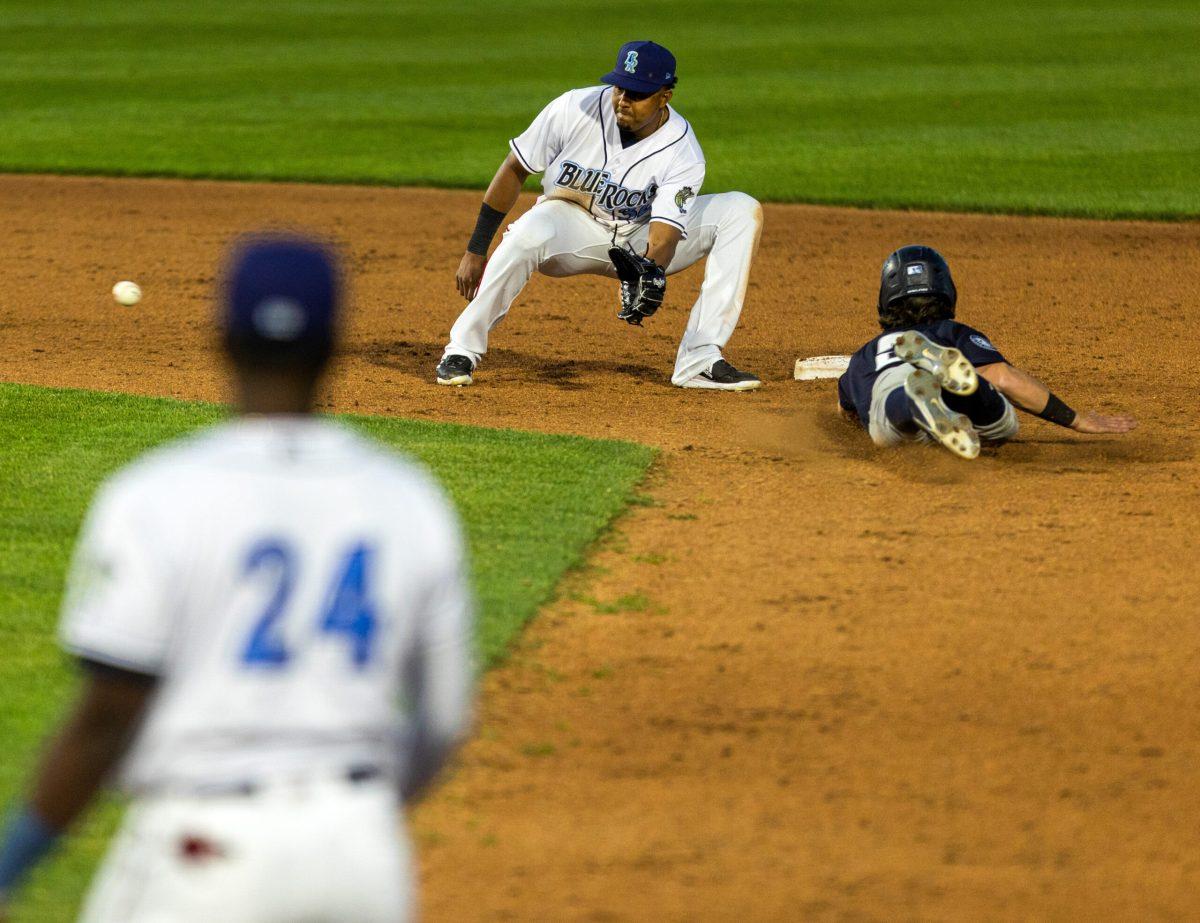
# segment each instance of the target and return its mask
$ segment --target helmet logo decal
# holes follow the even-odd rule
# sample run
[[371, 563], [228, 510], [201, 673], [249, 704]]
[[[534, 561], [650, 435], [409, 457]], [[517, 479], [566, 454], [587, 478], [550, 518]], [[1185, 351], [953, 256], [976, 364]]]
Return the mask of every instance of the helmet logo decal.
[[916, 264], [911, 264], [906, 267], [906, 273], [910, 276], [923, 274], [925, 270], [925, 265], [920, 263]]
[[638, 51], [630, 51], [627, 55], [624, 64], [624, 68], [627, 73], [635, 74], [638, 62]]

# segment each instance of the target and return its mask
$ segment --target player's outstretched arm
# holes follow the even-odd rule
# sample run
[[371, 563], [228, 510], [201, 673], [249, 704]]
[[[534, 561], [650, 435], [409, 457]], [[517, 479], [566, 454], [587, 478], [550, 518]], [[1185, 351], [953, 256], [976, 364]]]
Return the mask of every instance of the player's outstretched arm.
[[487, 252], [496, 231], [509, 211], [514, 207], [522, 187], [529, 174], [520, 163], [515, 154], [510, 152], [498, 169], [485, 194], [476, 226], [456, 273], [456, 289], [466, 299], [475, 298], [487, 260]]
[[1045, 385], [1032, 375], [1005, 362], [1001, 362], [977, 367], [978, 373], [988, 381], [1019, 408], [1025, 411], [1082, 433], [1103, 434], [1122, 434], [1133, 430], [1137, 424], [1135, 418], [1127, 414], [1109, 415], [1099, 414], [1092, 411], [1073, 411], [1056, 398]]
[[0, 843], [0, 914], [3, 910], [3, 895], [15, 887], [85, 809], [124, 753], [145, 711], [155, 686], [153, 677], [102, 667], [90, 671], [77, 702], [43, 755], [28, 803], [15, 814]]

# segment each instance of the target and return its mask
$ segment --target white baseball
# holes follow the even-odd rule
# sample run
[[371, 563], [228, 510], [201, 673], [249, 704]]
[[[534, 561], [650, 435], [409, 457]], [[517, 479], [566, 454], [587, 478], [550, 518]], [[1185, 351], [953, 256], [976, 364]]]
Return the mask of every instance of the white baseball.
[[115, 284], [112, 290], [112, 294], [115, 300], [120, 304], [124, 306], [132, 306], [137, 304], [142, 298], [142, 292], [139, 286], [133, 281], [125, 280]]

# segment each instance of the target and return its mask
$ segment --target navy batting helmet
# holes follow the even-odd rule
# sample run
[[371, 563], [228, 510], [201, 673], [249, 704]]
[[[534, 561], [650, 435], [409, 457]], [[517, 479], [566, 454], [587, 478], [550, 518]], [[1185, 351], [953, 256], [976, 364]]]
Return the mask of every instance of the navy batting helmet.
[[[920, 313], [929, 315], [930, 320], [954, 316], [957, 294], [948, 263], [934, 248], [921, 245], [909, 245], [894, 251], [887, 259], [882, 268], [878, 304], [881, 323], [887, 329], [902, 320], [903, 315], [911, 313], [905, 310], [905, 305], [918, 301], [923, 303]], [[912, 296], [926, 296], [918, 299]]]

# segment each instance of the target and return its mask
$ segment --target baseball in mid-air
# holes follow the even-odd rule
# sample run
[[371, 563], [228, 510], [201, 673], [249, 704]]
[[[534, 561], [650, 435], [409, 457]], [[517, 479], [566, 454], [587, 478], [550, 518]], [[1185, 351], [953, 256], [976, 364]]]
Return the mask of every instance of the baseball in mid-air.
[[137, 304], [142, 299], [142, 290], [135, 282], [127, 280], [116, 282], [112, 290], [112, 294], [115, 300], [120, 304], [124, 306], [132, 306]]

